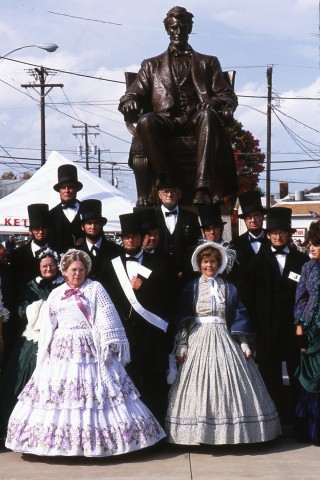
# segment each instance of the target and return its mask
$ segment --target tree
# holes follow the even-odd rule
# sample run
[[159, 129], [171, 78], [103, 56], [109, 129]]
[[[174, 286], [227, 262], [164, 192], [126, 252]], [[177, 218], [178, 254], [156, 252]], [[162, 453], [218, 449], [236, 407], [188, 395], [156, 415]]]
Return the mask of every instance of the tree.
[[[250, 190], [261, 190], [258, 186], [259, 175], [264, 169], [265, 154], [262, 153], [259, 144], [259, 140], [255, 139], [253, 135], [250, 131], [244, 129], [242, 123], [236, 120], [235, 120], [234, 124], [227, 129], [227, 134], [231, 143], [235, 158], [238, 175], [238, 180], [239, 188], [237, 195]], [[223, 198], [226, 211], [230, 214], [231, 224], [233, 235], [238, 235], [238, 217], [237, 213], [234, 209], [236, 199], [236, 195]]]
[[264, 169], [265, 154], [262, 153], [259, 144], [259, 140], [255, 139], [253, 135], [250, 131], [244, 129], [242, 123], [236, 120], [234, 124], [228, 131], [229, 139], [230, 139], [235, 157], [238, 174], [239, 184], [239, 189], [238, 194], [242, 193], [249, 190], [256, 189], [259, 179], [259, 175]]
[[[261, 152], [259, 145], [259, 140], [255, 139], [253, 135], [250, 131], [244, 129], [242, 123], [236, 120], [226, 131], [234, 153], [238, 175], [239, 189], [237, 193], [238, 195], [249, 190], [257, 190], [258, 188], [259, 175], [264, 169], [265, 154]], [[224, 198], [224, 203], [228, 206], [230, 211], [232, 211], [236, 197], [235, 195]]]
[[17, 176], [11, 171], [7, 171], [2, 174], [0, 178], [4, 180], [13, 180], [17, 179]]
[[28, 172], [30, 171], [26, 171], [19, 177], [21, 181], [22, 180], [27, 180], [31, 178], [33, 174], [34, 173]]

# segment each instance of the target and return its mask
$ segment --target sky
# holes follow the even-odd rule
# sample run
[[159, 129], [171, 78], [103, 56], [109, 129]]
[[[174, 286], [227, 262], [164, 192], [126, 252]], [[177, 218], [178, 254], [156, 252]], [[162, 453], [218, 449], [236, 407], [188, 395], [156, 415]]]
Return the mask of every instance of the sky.
[[[46, 80], [48, 84], [64, 85], [52, 88], [45, 97], [46, 153], [56, 151], [76, 162], [84, 162], [84, 157], [77, 154], [77, 147], [84, 146], [84, 124], [88, 124], [89, 144], [101, 150], [102, 177], [115, 182], [134, 201], [136, 193], [133, 174], [127, 165], [131, 137], [118, 110], [119, 97], [125, 92], [124, 71], [138, 71], [142, 60], [159, 54], [167, 48], [169, 40], [162, 23], [166, 12], [175, 5], [172, 1], [128, 0], [111, 1], [107, 0], [32, 0], [24, 1], [0, 0], [1, 14], [0, 20], [1, 56], [17, 48], [46, 43], [55, 43], [60, 47], [52, 54], [35, 47], [23, 48], [0, 60], [0, 172], [13, 171], [18, 177], [27, 170], [34, 170], [40, 167], [40, 102], [39, 89], [24, 88], [20, 85], [34, 82], [31, 72], [37, 67], [42, 66], [51, 71]], [[265, 153], [267, 146], [267, 68], [272, 66], [271, 165], [271, 193], [279, 193], [279, 182], [288, 181], [290, 193], [320, 185], [320, 42], [319, 31], [320, 9], [318, 0], [198, 0], [186, 0], [180, 4], [194, 14], [194, 27], [188, 41], [196, 51], [217, 56], [224, 70], [236, 69], [235, 90], [239, 98], [239, 104], [234, 117], [260, 141], [261, 150]], [[90, 157], [90, 169], [96, 172], [97, 159], [97, 155]], [[259, 186], [265, 191], [265, 173], [261, 173]]]

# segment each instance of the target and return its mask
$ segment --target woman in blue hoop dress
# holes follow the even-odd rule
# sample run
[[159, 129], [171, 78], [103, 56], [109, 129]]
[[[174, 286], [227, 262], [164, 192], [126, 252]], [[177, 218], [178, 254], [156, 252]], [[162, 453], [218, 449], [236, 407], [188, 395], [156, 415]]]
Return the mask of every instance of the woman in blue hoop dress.
[[247, 312], [240, 300], [235, 286], [222, 278], [221, 274], [227, 265], [227, 255], [224, 247], [213, 242], [207, 242], [197, 247], [192, 257], [193, 268], [200, 271], [201, 277], [187, 284], [180, 299], [179, 320], [176, 349], [177, 361], [181, 364], [169, 394], [169, 404], [166, 419], [166, 429], [169, 442], [177, 444], [194, 445], [204, 444], [215, 445], [262, 442], [276, 438], [281, 432], [278, 414], [262, 380], [257, 367], [252, 359], [248, 341], [250, 334]]

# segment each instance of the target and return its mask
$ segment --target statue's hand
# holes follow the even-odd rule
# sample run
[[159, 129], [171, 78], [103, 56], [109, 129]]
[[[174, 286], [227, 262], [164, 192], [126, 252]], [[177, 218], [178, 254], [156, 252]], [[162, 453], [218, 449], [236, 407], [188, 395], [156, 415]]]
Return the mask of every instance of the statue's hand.
[[209, 108], [215, 110], [215, 111], [219, 111], [221, 104], [217, 101], [214, 99], [210, 99], [210, 100], [206, 102], [202, 102], [198, 104], [197, 109], [200, 110]]
[[135, 111], [138, 111], [138, 105], [136, 101], [132, 100], [128, 100], [121, 105], [121, 109], [122, 113], [127, 113]]

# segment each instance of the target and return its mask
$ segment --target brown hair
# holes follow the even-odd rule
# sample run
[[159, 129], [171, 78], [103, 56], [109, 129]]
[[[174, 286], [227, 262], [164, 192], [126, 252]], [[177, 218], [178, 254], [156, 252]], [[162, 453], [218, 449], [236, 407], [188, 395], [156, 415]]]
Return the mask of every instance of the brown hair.
[[216, 260], [217, 260], [219, 268], [221, 267], [222, 263], [222, 257], [221, 253], [218, 249], [211, 246], [208, 246], [208, 247], [201, 250], [197, 256], [196, 261], [197, 259], [197, 264], [200, 271], [200, 266], [203, 259], [204, 258], [213, 255]]
[[309, 229], [306, 236], [306, 242], [307, 244], [310, 243], [315, 246], [320, 246], [320, 220], [316, 221], [315, 221], [310, 224]]

